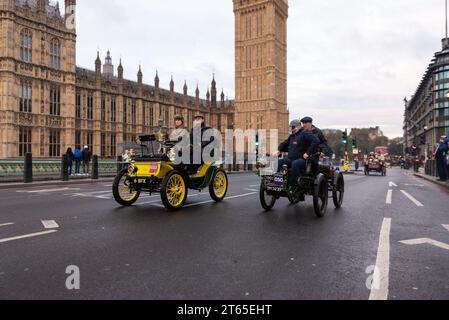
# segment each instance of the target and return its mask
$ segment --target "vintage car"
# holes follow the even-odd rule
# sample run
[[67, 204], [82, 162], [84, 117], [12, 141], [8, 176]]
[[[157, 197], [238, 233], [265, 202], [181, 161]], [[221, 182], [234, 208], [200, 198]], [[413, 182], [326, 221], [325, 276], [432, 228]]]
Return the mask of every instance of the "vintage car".
[[386, 176], [387, 172], [386, 166], [385, 162], [374, 157], [370, 157], [365, 160], [365, 166], [364, 171], [365, 175], [370, 175], [371, 172], [381, 173], [381, 176]]
[[112, 189], [114, 198], [118, 203], [124, 206], [130, 206], [136, 202], [142, 192], [150, 194], [156, 193], [160, 193], [163, 205], [169, 210], [173, 211], [182, 208], [185, 204], [187, 197], [188, 189], [196, 190], [200, 191], [208, 187], [211, 198], [218, 203], [225, 198], [228, 187], [228, 178], [226, 172], [222, 167], [222, 163], [203, 163], [198, 169], [198, 166], [180, 164], [176, 165], [175, 160], [176, 155], [174, 149], [175, 143], [170, 141], [158, 141], [155, 135], [147, 135], [145, 136], [140, 136], [140, 151], [138, 155], [133, 155], [128, 168], [125, 168], [119, 172], [115, 178]]
[[[277, 200], [285, 196], [293, 205], [303, 201], [303, 196], [308, 195], [313, 197], [314, 212], [320, 218], [326, 215], [329, 195], [331, 192], [335, 208], [338, 209], [342, 207], [344, 195], [344, 178], [339, 169], [334, 167], [329, 158], [324, 158], [319, 162], [316, 160], [307, 160], [306, 169], [302, 172], [298, 182], [298, 188], [294, 189], [289, 186], [288, 179], [291, 169], [286, 166], [281, 167], [279, 173], [267, 174], [261, 174], [260, 199], [261, 205], [266, 211], [270, 211], [274, 206]], [[261, 161], [258, 166], [260, 170], [266, 168], [268, 165], [266, 161]]]

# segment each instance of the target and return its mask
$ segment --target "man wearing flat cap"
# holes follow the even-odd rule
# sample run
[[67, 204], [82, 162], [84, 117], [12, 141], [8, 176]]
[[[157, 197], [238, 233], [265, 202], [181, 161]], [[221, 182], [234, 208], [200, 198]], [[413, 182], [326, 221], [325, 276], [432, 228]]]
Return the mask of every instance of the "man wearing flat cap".
[[[190, 140], [192, 148], [191, 157], [191, 165], [189, 169], [198, 170], [203, 162], [202, 156], [202, 152], [205, 147], [214, 141], [214, 137], [212, 136], [209, 141], [202, 141], [206, 131], [212, 128], [205, 126], [205, 120], [204, 116], [200, 114], [196, 114], [194, 117], [194, 121], [192, 130], [190, 136]], [[195, 162], [196, 157], [194, 157], [194, 154], [201, 153], [201, 164]], [[199, 139], [194, 139], [194, 134], [200, 135], [200, 137], [195, 137]]]
[[322, 155], [330, 156], [334, 153], [332, 149], [328, 144], [327, 140], [321, 130], [313, 125], [313, 119], [310, 117], [305, 117], [300, 121], [302, 122], [305, 129], [307, 129], [317, 136], [320, 141], [319, 147], [319, 151], [323, 154]]

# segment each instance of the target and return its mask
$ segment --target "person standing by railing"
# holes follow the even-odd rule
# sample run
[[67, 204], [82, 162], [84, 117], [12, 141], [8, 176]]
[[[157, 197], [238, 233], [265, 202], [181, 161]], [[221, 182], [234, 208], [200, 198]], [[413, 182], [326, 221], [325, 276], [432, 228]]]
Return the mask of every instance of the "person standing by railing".
[[81, 156], [81, 152], [79, 148], [76, 147], [75, 150], [74, 154], [75, 166], [75, 175], [79, 175], [80, 173]]
[[88, 175], [89, 173], [89, 166], [91, 159], [91, 152], [89, 151], [89, 147], [86, 145], [81, 153], [81, 156], [83, 164], [83, 174]]
[[72, 175], [73, 161], [75, 160], [75, 156], [73, 152], [71, 147], [69, 146], [66, 152], [66, 155], [68, 167], [68, 173], [70, 177]]

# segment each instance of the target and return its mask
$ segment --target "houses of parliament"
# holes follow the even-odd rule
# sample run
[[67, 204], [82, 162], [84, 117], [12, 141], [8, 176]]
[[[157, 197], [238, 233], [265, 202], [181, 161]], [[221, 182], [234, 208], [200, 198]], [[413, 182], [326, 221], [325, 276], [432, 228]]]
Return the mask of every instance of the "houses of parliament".
[[60, 157], [68, 146], [77, 147], [88, 146], [92, 152], [103, 158], [114, 157], [122, 152], [121, 147], [124, 143], [135, 140], [139, 135], [150, 133], [161, 124], [172, 130], [174, 115], [182, 115], [186, 120], [187, 128], [191, 127], [194, 114], [203, 114], [207, 124], [222, 131], [237, 128], [280, 129], [280, 135], [286, 135], [288, 128], [288, 115], [286, 97], [286, 24], [288, 5], [287, 0], [234, 0], [236, 55], [236, 100], [225, 100], [224, 92], [219, 93], [214, 76], [204, 99], [200, 98], [200, 91], [197, 87], [193, 96], [189, 95], [189, 91], [185, 82], [182, 94], [174, 91], [175, 84], [172, 77], [167, 89], [162, 88], [157, 71], [151, 85], [143, 82], [143, 71], [136, 66], [136, 81], [124, 79], [122, 60], [115, 70], [110, 52], [102, 60], [98, 52], [91, 71], [76, 66], [76, 29], [73, 23], [77, 0], [65, 0], [64, 8], [45, 0], [0, 0], [0, 158], [21, 157], [30, 152], [36, 157]]

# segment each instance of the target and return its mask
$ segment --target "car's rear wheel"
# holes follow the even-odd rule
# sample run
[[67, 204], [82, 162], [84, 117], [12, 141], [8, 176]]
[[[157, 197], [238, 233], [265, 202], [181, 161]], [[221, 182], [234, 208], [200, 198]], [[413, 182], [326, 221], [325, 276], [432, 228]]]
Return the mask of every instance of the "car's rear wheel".
[[167, 174], [163, 180], [161, 187], [161, 198], [164, 205], [168, 210], [173, 211], [177, 210], [183, 207], [186, 201], [188, 191], [187, 187], [186, 182], [182, 174], [178, 171], [172, 171]]
[[264, 182], [261, 183], [260, 192], [260, 202], [265, 211], [271, 211], [274, 206], [276, 202], [276, 197], [273, 195], [269, 195], [265, 188], [264, 183]]
[[328, 186], [328, 182], [325, 176], [321, 174], [317, 177], [317, 182], [314, 188], [313, 202], [315, 214], [320, 218], [324, 216], [326, 214], [328, 202], [329, 194]]
[[130, 206], [135, 203], [138, 199], [140, 195], [140, 190], [134, 187], [131, 181], [128, 180], [128, 169], [124, 169], [115, 177], [112, 189], [114, 198], [118, 203], [124, 206]]
[[344, 183], [344, 178], [343, 176], [340, 172], [336, 177], [334, 182], [333, 195], [333, 200], [335, 208], [339, 209], [342, 205], [344, 197], [345, 188]]
[[225, 197], [228, 189], [228, 179], [227, 175], [225, 171], [221, 169], [220, 169], [215, 172], [215, 173], [209, 186], [209, 192], [211, 197], [214, 201], [218, 202], [222, 201]]

